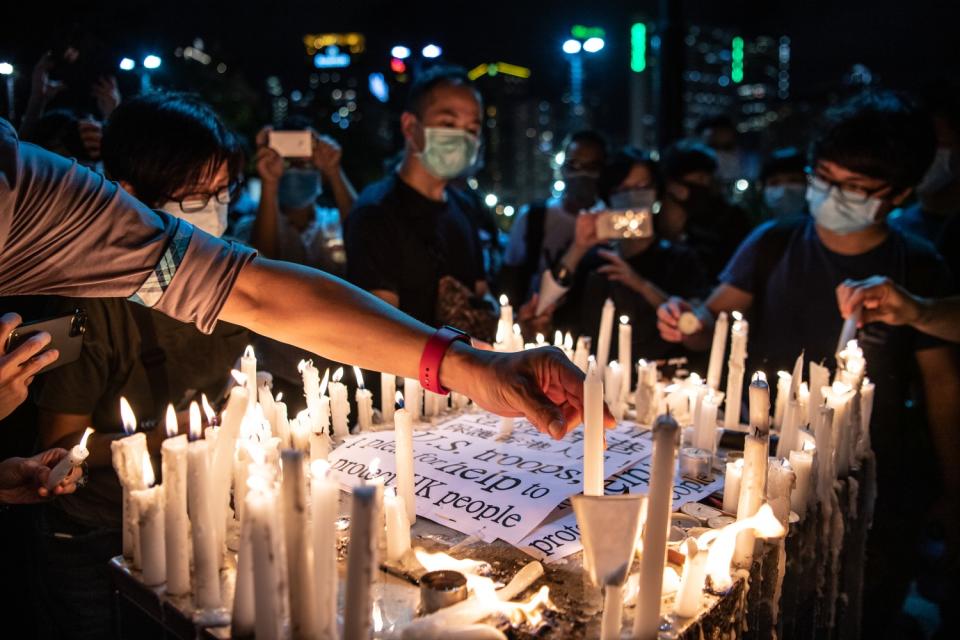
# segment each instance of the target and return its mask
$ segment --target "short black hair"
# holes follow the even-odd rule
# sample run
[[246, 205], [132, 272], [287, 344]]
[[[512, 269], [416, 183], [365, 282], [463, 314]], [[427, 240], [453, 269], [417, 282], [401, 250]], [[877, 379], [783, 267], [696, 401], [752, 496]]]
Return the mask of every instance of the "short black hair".
[[800, 150], [795, 147], [784, 147], [773, 151], [764, 161], [759, 178], [762, 181], [766, 181], [773, 175], [785, 173], [803, 173], [806, 171], [807, 163], [805, 155]]
[[582, 145], [591, 145], [597, 147], [600, 151], [605, 161], [608, 153], [608, 144], [604, 135], [598, 131], [589, 129], [575, 131], [564, 138], [563, 148], [565, 149], [574, 143]]
[[655, 190], [659, 192], [661, 187], [660, 178], [660, 169], [658, 163], [646, 152], [636, 147], [628, 146], [614, 153], [601, 173], [598, 183], [598, 193], [602, 200], [607, 201], [611, 193], [620, 185], [630, 172], [633, 167], [638, 164], [646, 166], [653, 176]]
[[227, 161], [231, 179], [239, 174], [243, 159], [238, 139], [224, 124], [212, 108], [201, 100], [185, 94], [156, 92], [136, 97], [123, 102], [111, 115], [104, 127], [101, 150], [105, 173], [112, 179], [131, 183], [138, 198], [150, 206], [158, 206], [172, 194], [186, 185], [195, 184], [212, 176], [223, 162]]
[[812, 143], [810, 153], [811, 165], [823, 159], [834, 162], [848, 170], [885, 181], [897, 190], [915, 186], [922, 178], [933, 159], [936, 145], [935, 133], [930, 117], [904, 95], [890, 91], [866, 91], [825, 112], [820, 133]]
[[730, 129], [736, 132], [736, 125], [733, 119], [727, 115], [713, 115], [704, 117], [697, 122], [695, 126], [695, 133], [700, 136], [708, 129]]
[[46, 149], [59, 152], [63, 150], [69, 156], [75, 158], [79, 161], [88, 163], [93, 161], [83, 143], [79, 130], [81, 119], [77, 113], [69, 109], [62, 108], [50, 110], [44, 113], [30, 130], [29, 136], [24, 139]]
[[716, 153], [701, 142], [693, 140], [680, 140], [669, 146], [663, 153], [660, 160], [662, 174], [665, 180], [680, 180], [685, 176], [696, 171], [702, 171], [714, 174], [717, 168]]
[[436, 89], [446, 86], [462, 86], [473, 90], [480, 102], [480, 95], [464, 68], [450, 65], [439, 65], [430, 68], [418, 75], [414, 80], [407, 94], [404, 110], [421, 117], [427, 106], [431, 95]]

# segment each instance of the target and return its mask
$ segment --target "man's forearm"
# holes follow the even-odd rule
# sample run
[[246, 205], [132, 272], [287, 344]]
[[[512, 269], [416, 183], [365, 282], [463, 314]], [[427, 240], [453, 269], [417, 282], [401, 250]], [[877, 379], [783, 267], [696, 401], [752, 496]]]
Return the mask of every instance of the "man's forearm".
[[916, 298], [917, 308], [917, 318], [911, 323], [918, 331], [954, 342], [960, 342], [960, 295], [948, 298], [938, 299]]

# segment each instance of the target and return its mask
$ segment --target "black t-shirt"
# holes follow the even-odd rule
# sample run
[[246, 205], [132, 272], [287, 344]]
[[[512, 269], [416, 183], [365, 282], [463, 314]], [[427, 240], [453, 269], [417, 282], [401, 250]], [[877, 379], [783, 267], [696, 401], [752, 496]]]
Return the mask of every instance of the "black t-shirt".
[[[141, 332], [131, 310], [134, 303], [120, 299], [66, 299], [58, 303], [60, 312], [82, 307], [88, 315], [80, 359], [40, 376], [34, 397], [39, 409], [61, 414], [92, 415], [94, 428], [100, 433], [122, 433], [118, 404], [121, 396], [126, 397], [140, 420], [160, 417], [150, 415], [150, 407], [169, 403], [178, 404], [183, 398], [204, 392], [212, 402], [224, 390], [232, 369], [249, 341], [248, 331], [240, 326], [219, 322], [211, 335], [204, 334], [191, 324], [183, 323], [158, 313], [151, 314], [156, 336], [156, 345], [164, 351], [166, 377], [169, 395], [155, 403], [150, 377], [141, 359]], [[58, 498], [53, 504], [73, 520], [88, 527], [118, 527], [121, 520], [121, 490], [112, 467], [91, 469], [88, 485], [74, 494]], [[154, 460], [154, 469], [159, 470], [159, 462]]]
[[703, 212], [689, 217], [686, 227], [686, 244], [696, 252], [713, 281], [736, 251], [740, 244], [750, 231], [752, 226], [749, 215], [742, 209], [718, 197], [712, 199], [712, 206]]
[[366, 290], [387, 290], [399, 295], [399, 309], [428, 324], [436, 325], [437, 290], [439, 281], [445, 276], [452, 276], [473, 292], [476, 282], [484, 279], [483, 260], [476, 229], [465, 211], [466, 205], [462, 194], [448, 186], [445, 201], [438, 202], [424, 196], [393, 174], [363, 190], [348, 218], [345, 237], [348, 280]]

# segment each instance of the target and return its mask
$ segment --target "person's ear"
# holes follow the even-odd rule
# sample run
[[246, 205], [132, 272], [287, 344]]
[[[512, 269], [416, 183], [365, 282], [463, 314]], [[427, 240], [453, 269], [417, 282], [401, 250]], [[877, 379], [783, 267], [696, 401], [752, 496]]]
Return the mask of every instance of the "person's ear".
[[403, 112], [401, 115], [401, 131], [405, 139], [406, 143], [416, 150], [422, 149], [424, 145], [423, 136], [424, 136], [422, 128], [416, 115], [410, 112]]

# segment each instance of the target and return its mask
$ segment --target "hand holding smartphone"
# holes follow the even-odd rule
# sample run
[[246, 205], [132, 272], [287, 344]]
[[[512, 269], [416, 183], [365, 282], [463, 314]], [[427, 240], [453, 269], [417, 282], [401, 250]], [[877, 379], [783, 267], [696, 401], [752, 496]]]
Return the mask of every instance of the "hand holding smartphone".
[[[31, 358], [35, 357], [52, 349], [56, 349], [59, 353], [59, 358], [41, 369], [37, 373], [44, 373], [58, 367], [75, 361], [79, 358], [82, 346], [83, 337], [86, 327], [86, 317], [81, 309], [77, 309], [72, 313], [57, 317], [25, 323], [15, 328], [7, 335], [4, 346], [4, 354], [9, 356], [33, 337], [42, 332], [49, 334], [51, 339], [45, 347]], [[19, 366], [25, 366], [25, 362]]]
[[272, 130], [268, 132], [268, 146], [284, 158], [306, 158], [311, 156], [313, 151], [313, 137], [312, 132], [308, 130], [292, 131], [276, 131]]

